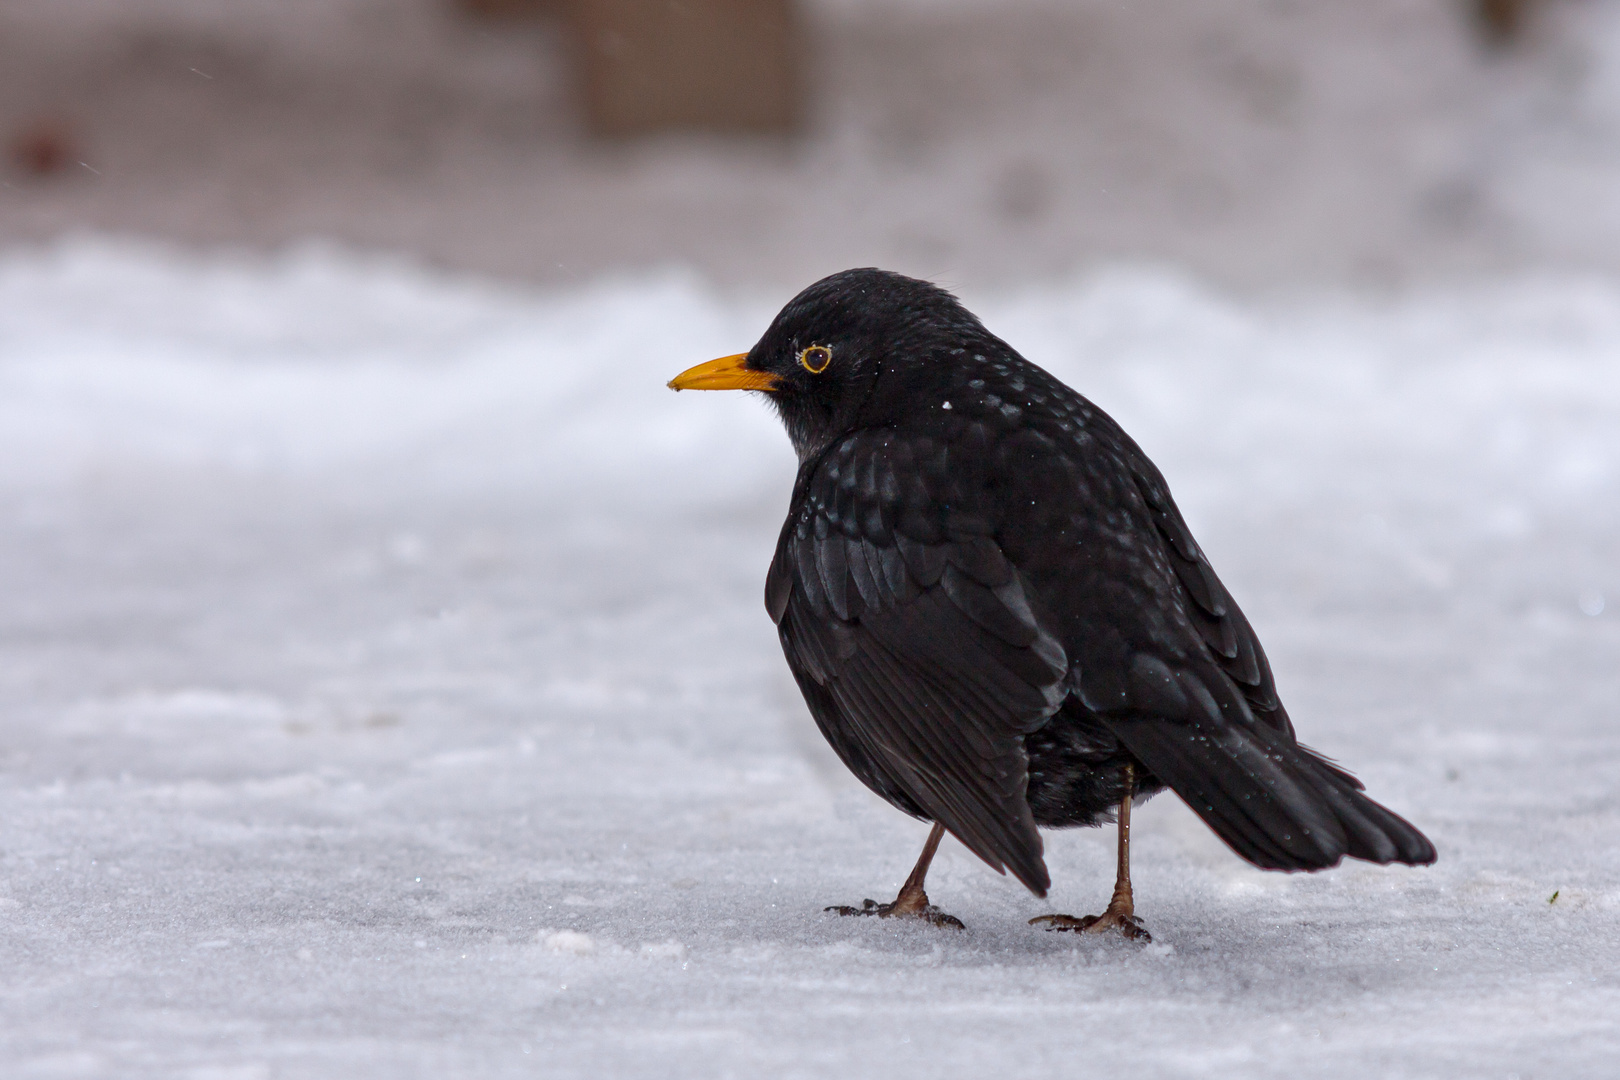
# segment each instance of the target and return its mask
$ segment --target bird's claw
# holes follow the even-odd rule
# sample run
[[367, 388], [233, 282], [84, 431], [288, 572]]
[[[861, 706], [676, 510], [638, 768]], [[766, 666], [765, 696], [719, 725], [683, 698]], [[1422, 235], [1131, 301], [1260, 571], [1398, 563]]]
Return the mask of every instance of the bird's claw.
[[886, 918], [894, 904], [881, 905], [868, 897], [859, 908], [847, 905], [836, 905], [823, 908], [827, 912], [834, 912], [842, 916], [868, 916], [875, 915]]
[[823, 911], [836, 913], [841, 916], [874, 916], [882, 918], [919, 918], [935, 926], [957, 929], [966, 929], [960, 920], [930, 904], [919, 907], [904, 904], [899, 901], [882, 905], [868, 897], [859, 908], [846, 905], [829, 906]]
[[1126, 939], [1146, 943], [1152, 942], [1151, 936], [1139, 918], [1126, 912], [1110, 910], [1102, 914], [1077, 918], [1072, 916], [1057, 914], [1039, 916], [1029, 920], [1029, 924], [1042, 926], [1048, 932], [1102, 933], [1115, 930]]

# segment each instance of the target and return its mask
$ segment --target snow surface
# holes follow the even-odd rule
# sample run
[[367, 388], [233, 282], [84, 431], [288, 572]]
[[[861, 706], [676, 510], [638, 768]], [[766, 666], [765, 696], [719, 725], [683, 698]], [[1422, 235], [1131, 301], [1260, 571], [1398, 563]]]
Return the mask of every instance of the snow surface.
[[669, 394], [663, 380], [692, 362], [749, 346], [784, 296], [730, 299], [677, 272], [533, 294], [314, 247], [254, 260], [84, 240], [0, 256], [0, 1074], [10, 1077], [1371, 1076], [1612, 1076], [1620, 1034], [1620, 282], [1545, 278], [1382, 301], [1341, 295], [1236, 304], [1169, 273], [1125, 269], [1017, 294], [966, 297], [995, 330], [1112, 411], [1159, 462], [1216, 566], [1259, 628], [1300, 731], [1434, 837], [1442, 859], [1430, 870], [1351, 865], [1312, 877], [1260, 873], [1234, 858], [1170, 795], [1138, 811], [1135, 878], [1153, 946], [1043, 933], [1024, 925], [1035, 913], [1098, 911], [1111, 887], [1112, 831], [1047, 834], [1054, 895], [1041, 903], [948, 841], [929, 881], [932, 898], [968, 923], [966, 933], [823, 915], [822, 906], [892, 896], [925, 832], [860, 788], [822, 747], [787, 675], [759, 595], [794, 464], [770, 411], [744, 395]]

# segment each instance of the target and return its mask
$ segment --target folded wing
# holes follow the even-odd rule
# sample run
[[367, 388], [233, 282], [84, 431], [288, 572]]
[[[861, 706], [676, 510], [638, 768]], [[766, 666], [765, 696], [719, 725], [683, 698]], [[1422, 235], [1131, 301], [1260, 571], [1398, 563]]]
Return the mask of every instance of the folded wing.
[[[1022, 740], [1056, 711], [1067, 693], [1067, 659], [1055, 636], [1039, 625], [1028, 602], [1027, 584], [991, 539], [972, 523], [919, 540], [892, 525], [904, 500], [883, 499], [885, 468], [852, 451], [802, 478], [797, 513], [785, 527], [767, 583], [767, 605], [777, 622], [785, 654], [823, 733], [851, 770], [879, 794], [906, 811], [938, 822], [997, 871], [1008, 871], [1041, 896], [1049, 885], [1041, 841], [1025, 796], [1028, 768]], [[864, 447], [864, 453], [881, 457], [893, 447]]]

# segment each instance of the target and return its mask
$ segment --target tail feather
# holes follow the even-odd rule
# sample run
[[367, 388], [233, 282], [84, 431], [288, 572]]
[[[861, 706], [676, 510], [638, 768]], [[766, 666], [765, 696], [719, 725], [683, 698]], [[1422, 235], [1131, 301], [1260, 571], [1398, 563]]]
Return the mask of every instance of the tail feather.
[[1403, 818], [1366, 796], [1359, 781], [1333, 766], [1319, 766], [1313, 754], [1308, 763], [1326, 771], [1328, 780], [1320, 789], [1333, 806], [1334, 811], [1345, 827], [1350, 843], [1345, 853], [1351, 857], [1381, 864], [1396, 862], [1411, 865], [1429, 865], [1437, 859], [1437, 852], [1430, 840]]
[[1379, 863], [1427, 864], [1436, 860], [1434, 845], [1408, 822], [1364, 795], [1356, 779], [1269, 727], [1232, 724], [1218, 729], [1140, 715], [1108, 717], [1108, 723], [1132, 754], [1174, 791], [1239, 855], [1262, 869], [1315, 870], [1334, 866], [1347, 856]]

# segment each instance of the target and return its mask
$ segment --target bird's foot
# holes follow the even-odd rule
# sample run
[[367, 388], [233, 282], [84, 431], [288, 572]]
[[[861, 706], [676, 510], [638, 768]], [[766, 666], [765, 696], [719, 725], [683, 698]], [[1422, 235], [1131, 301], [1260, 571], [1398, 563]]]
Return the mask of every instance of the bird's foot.
[[1111, 906], [1102, 914], [1079, 918], [1060, 914], [1039, 916], [1029, 920], [1029, 925], [1039, 925], [1049, 932], [1103, 933], [1115, 931], [1127, 939], [1147, 943], [1152, 940], [1142, 921], [1129, 911]]
[[919, 918], [935, 926], [959, 929], [965, 929], [964, 923], [929, 903], [926, 894], [919, 890], [909, 894], [904, 890], [892, 903], [882, 904], [867, 898], [859, 908], [845, 905], [829, 906], [823, 910], [843, 916], [874, 916], [882, 918]]

